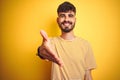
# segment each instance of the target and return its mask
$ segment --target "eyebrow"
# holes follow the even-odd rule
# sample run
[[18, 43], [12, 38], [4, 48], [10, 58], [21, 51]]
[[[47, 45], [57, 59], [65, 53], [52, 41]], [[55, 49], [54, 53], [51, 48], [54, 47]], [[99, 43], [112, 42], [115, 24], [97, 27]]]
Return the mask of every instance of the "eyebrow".
[[62, 16], [66, 15], [62, 13], [57, 16]]
[[[58, 15], [65, 15], [65, 13], [61, 13]], [[69, 16], [71, 14], [74, 15], [73, 13], [68, 13]]]

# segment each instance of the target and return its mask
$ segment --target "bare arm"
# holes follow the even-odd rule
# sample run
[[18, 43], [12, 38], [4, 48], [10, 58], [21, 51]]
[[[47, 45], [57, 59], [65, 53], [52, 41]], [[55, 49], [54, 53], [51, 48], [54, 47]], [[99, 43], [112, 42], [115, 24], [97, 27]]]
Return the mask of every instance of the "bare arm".
[[85, 75], [84, 80], [93, 80], [92, 77], [91, 70], [90, 69], [85, 71]]

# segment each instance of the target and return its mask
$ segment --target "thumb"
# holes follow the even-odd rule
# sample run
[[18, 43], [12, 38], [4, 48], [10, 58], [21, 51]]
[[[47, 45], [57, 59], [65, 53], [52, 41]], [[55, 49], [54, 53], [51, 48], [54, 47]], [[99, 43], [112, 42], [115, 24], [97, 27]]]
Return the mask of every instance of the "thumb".
[[48, 37], [47, 33], [43, 30], [40, 30], [40, 33], [43, 39], [44, 40], [48, 41]]

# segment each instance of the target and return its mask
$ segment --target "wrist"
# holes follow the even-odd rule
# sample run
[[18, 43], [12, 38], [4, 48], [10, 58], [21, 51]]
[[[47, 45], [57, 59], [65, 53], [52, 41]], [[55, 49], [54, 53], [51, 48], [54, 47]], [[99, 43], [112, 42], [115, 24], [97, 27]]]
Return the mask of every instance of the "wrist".
[[40, 48], [40, 47], [38, 47], [37, 54], [41, 59], [46, 59], [41, 55]]

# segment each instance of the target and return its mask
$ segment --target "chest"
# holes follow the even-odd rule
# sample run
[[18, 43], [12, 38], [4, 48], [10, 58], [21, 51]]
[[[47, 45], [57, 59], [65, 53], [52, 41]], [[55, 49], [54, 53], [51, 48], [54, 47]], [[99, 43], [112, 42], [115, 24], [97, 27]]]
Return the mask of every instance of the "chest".
[[58, 45], [56, 45], [56, 49], [58, 54], [62, 59], [66, 61], [67, 60], [76, 61], [74, 62], [78, 61], [76, 62], [83, 60], [86, 52], [86, 50], [85, 46], [79, 43], [75, 42], [73, 43], [70, 42], [66, 43], [61, 43]]

